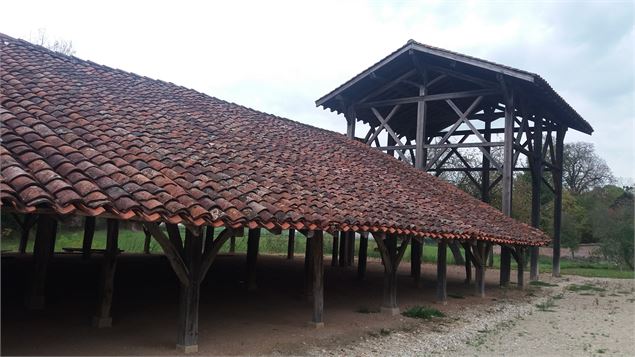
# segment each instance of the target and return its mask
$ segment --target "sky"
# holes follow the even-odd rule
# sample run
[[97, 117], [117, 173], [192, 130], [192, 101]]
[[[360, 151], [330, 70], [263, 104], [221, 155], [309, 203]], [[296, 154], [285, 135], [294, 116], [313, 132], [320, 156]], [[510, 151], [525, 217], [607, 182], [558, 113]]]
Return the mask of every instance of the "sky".
[[50, 39], [71, 40], [77, 57], [142, 75], [175, 83], [229, 101], [316, 126], [344, 133], [346, 129], [344, 118], [314, 105], [316, 100], [406, 43], [409, 39], [538, 73], [596, 129], [592, 136], [569, 130], [564, 142], [591, 141], [617, 177], [631, 183], [635, 180], [634, 49], [634, 1], [628, 1], [526, 1], [505, 2], [485, 1], [273, 1], [104, 1], [29, 1], [27, 6], [24, 2], [0, 0], [0, 33], [29, 40], [44, 28]]

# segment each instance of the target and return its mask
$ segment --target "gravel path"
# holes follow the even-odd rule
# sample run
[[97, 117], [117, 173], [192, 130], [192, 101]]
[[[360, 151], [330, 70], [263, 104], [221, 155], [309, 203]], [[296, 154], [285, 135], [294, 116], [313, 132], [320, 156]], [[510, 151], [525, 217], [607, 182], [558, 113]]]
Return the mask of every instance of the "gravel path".
[[466, 309], [453, 315], [426, 321], [409, 331], [386, 331], [384, 336], [368, 336], [358, 343], [334, 350], [311, 350], [308, 355], [397, 356], [602, 356], [635, 356], [635, 280], [597, 279], [577, 277], [568, 277], [560, 279], [544, 279], [556, 286], [529, 286], [529, 293], [533, 289], [539, 297], [523, 302], [511, 300], [502, 300], [479, 311]]

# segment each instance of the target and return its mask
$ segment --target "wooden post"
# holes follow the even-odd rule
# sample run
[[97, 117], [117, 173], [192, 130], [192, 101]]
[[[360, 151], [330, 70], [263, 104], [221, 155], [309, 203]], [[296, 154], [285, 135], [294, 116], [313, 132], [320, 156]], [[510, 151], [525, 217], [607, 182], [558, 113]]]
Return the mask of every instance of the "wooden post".
[[152, 237], [150, 232], [144, 227], [143, 231], [144, 231], [145, 238], [144, 245], [144, 254], [150, 254], [150, 250], [151, 240]]
[[191, 230], [187, 228], [185, 238], [183, 260], [189, 271], [189, 279], [188, 284], [181, 284], [178, 325], [177, 344], [177, 348], [186, 353], [191, 353], [198, 352], [198, 317], [200, 294], [200, 285], [202, 278], [202, 233], [200, 229]]
[[347, 249], [347, 245], [348, 241], [346, 237], [346, 232], [342, 231], [340, 233], [340, 240], [339, 245], [340, 243], [339, 256], [339, 266], [341, 267], [345, 267], [346, 265], [346, 260], [347, 254], [346, 256]]
[[418, 286], [420, 282], [421, 270], [421, 263], [422, 251], [423, 245], [421, 239], [423, 238], [413, 238], [411, 241], [411, 275], [416, 285]]
[[256, 268], [259, 247], [260, 233], [260, 228], [254, 229], [249, 229], [247, 246], [247, 291], [254, 291], [257, 289]]
[[559, 126], [556, 136], [556, 168], [552, 172], [554, 183], [555, 196], [554, 201], [554, 226], [553, 249], [553, 265], [552, 274], [555, 278], [560, 276], [560, 248], [562, 208], [562, 176], [563, 154], [563, 142], [566, 128], [560, 128]]
[[[532, 198], [531, 221], [531, 226], [538, 228], [540, 227], [541, 209], [541, 191], [543, 171], [542, 158], [542, 125], [540, 117], [536, 116], [534, 119], [533, 146], [533, 158], [530, 158], [531, 163], [532, 185]], [[531, 254], [530, 263], [530, 281], [539, 280], [539, 275], [538, 263], [539, 255], [539, 247], [531, 247], [530, 250]]]
[[347, 266], [350, 266], [354, 264], [355, 248], [355, 232], [353, 231], [348, 231], [347, 234], [348, 243], [347, 244]]
[[465, 282], [468, 287], [471, 283], [472, 277], [472, 270], [471, 265], [472, 259], [473, 261], [471, 251], [469, 243], [463, 243], [464, 252], [465, 256], [465, 269], [466, 277]]
[[405, 237], [400, 247], [397, 250], [397, 236], [394, 234], [387, 234], [382, 232], [372, 233], [383, 260], [384, 272], [383, 301], [381, 307], [381, 311], [395, 315], [399, 314], [399, 309], [396, 302], [397, 270], [400, 262], [408, 245], [410, 238]]
[[289, 260], [293, 260], [294, 256], [295, 246], [295, 229], [289, 229], [288, 242], [287, 255], [287, 259]]
[[332, 242], [332, 253], [331, 266], [338, 266], [339, 248], [339, 236], [340, 232], [336, 231], [332, 234], [333, 239]]
[[475, 258], [476, 266], [476, 295], [482, 298], [485, 297], [485, 276], [487, 261], [487, 256], [489, 251], [489, 247], [482, 241], [478, 241], [476, 247], [476, 251], [474, 255], [478, 256]]
[[[502, 186], [502, 211], [506, 216], [511, 217], [512, 201], [513, 171], [513, 153], [514, 131], [514, 95], [511, 93], [506, 93], [505, 104], [504, 142], [504, 156]], [[511, 261], [510, 256], [510, 251], [506, 248], [501, 248], [501, 255], [500, 285], [505, 286], [509, 283], [510, 265]]]
[[214, 227], [212, 226], [208, 226], [205, 230], [205, 236], [204, 247], [205, 251], [208, 251], [212, 249], [214, 244]]
[[312, 293], [313, 289], [312, 282], [313, 284], [313, 260], [313, 246], [311, 242], [312, 238], [313, 232], [310, 231], [306, 233], [305, 258], [304, 264], [305, 286], [305, 295], [308, 300], [311, 301], [313, 297]]
[[516, 247], [517, 255], [517, 266], [518, 264], [517, 273], [517, 286], [520, 290], [524, 288], [524, 278], [525, 248], [521, 246]]
[[437, 279], [436, 298], [438, 302], [444, 305], [447, 303], [447, 289], [446, 291], [447, 281], [446, 275], [447, 269], [447, 242], [443, 240], [439, 239], [437, 242], [438, 246], [437, 259]]
[[508, 286], [510, 279], [511, 262], [511, 258], [509, 248], [505, 246], [501, 246], [500, 267], [500, 286], [504, 287]]
[[[415, 141], [416, 141], [415, 162], [415, 168], [422, 170], [426, 167], [427, 161], [427, 149], [425, 148], [426, 142], [426, 101], [419, 101], [417, 105], [417, 121]], [[419, 95], [422, 96], [426, 94], [426, 90], [425, 86], [420, 86], [419, 91]]]
[[358, 260], [358, 270], [357, 277], [359, 280], [363, 280], [365, 276], [366, 270], [367, 259], [368, 239], [368, 232], [361, 232], [360, 235], [359, 257]]
[[347, 121], [347, 137], [353, 139], [355, 138], [355, 133], [356, 115], [354, 107], [349, 105], [344, 104], [344, 111], [345, 117]]
[[[491, 203], [490, 190], [490, 164], [489, 157], [483, 153], [482, 158], [482, 172], [481, 195], [481, 200], [486, 203]], [[487, 108], [484, 110], [488, 117], [485, 118], [484, 137], [487, 142], [491, 142], [491, 119], [490, 117], [493, 113], [493, 109]], [[485, 149], [489, 154], [490, 150], [490, 147], [485, 147]]]
[[26, 305], [28, 309], [36, 310], [44, 308], [45, 300], [45, 292], [46, 278], [50, 256], [50, 248], [57, 230], [57, 221], [53, 215], [39, 215], [34, 246], [33, 263], [33, 270], [30, 289], [26, 299]]
[[236, 237], [234, 236], [233, 235], [230, 239], [229, 253], [235, 253], [236, 247]]
[[462, 255], [461, 254], [459, 244], [457, 241], [452, 241], [447, 244], [447, 245], [452, 253], [455, 265], [463, 265], [464, 263], [464, 259]]
[[313, 236], [310, 240], [312, 257], [311, 261], [312, 267], [312, 290], [313, 312], [312, 319], [309, 324], [313, 327], [319, 328], [324, 326], [323, 318], [324, 302], [323, 268], [323, 231], [319, 230], [313, 232]]
[[28, 242], [30, 231], [33, 225], [36, 221], [36, 216], [32, 214], [25, 214], [23, 222], [21, 222], [17, 219], [17, 215], [13, 215], [21, 229], [21, 233], [18, 251], [21, 254], [25, 254]]
[[107, 219], [106, 248], [103, 257], [101, 278], [99, 284], [100, 288], [98, 309], [96, 315], [93, 319], [93, 326], [98, 328], [111, 327], [112, 323], [111, 312], [116, 264], [116, 260], [118, 253], [118, 243], [119, 221], [114, 219]]

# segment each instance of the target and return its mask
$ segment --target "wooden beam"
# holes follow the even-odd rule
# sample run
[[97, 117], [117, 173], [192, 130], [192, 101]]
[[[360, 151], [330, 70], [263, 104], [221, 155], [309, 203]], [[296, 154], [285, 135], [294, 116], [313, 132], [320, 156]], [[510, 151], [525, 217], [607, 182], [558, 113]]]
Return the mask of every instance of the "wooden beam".
[[450, 93], [434, 94], [419, 96], [408, 97], [392, 99], [380, 100], [372, 102], [357, 104], [355, 108], [366, 108], [387, 106], [408, 104], [412, 103], [444, 100], [465, 98], [481, 96], [498, 95], [502, 93], [497, 89], [480, 89], [478, 90], [474, 90]]
[[324, 326], [323, 318], [324, 302], [324, 283], [323, 276], [324, 272], [323, 261], [323, 231], [319, 230], [315, 231], [310, 243], [312, 247], [311, 252], [313, 257], [312, 260], [312, 281], [313, 311], [312, 318], [310, 325], [317, 328]]
[[[369, 146], [372, 142], [378, 139], [378, 136], [381, 132], [387, 125], [387, 124], [397, 112], [401, 107], [400, 105], [395, 105], [391, 110], [388, 115], [384, 118], [375, 110], [373, 112], [380, 122], [380, 124], [376, 129], [371, 136], [366, 142]], [[381, 145], [377, 145], [378, 147]]]
[[350, 266], [354, 264], [355, 248], [355, 232], [353, 231], [348, 231], [347, 234], [347, 238], [349, 241], [347, 244], [347, 266]]
[[177, 224], [175, 224], [165, 223], [167, 233], [170, 241], [176, 250], [179, 254], [179, 255], [183, 255], [183, 243], [181, 238], [179, 229]]
[[18, 224], [20, 228], [21, 233], [20, 237], [20, 241], [18, 251], [21, 254], [25, 254], [28, 242], [30, 231], [33, 226], [37, 220], [35, 215], [31, 214], [24, 214], [24, 220], [22, 221], [19, 220], [16, 214], [12, 215]]
[[[533, 157], [528, 160], [531, 162], [532, 189], [531, 225], [536, 228], [540, 228], [541, 210], [541, 182], [543, 175], [543, 171], [542, 158], [540, 154], [542, 151], [542, 134], [541, 125], [536, 125], [533, 135], [533, 144], [532, 151]], [[530, 250], [531, 254], [530, 261], [530, 281], [534, 281], [539, 279], [539, 267], [538, 263], [539, 255], [539, 247], [531, 247]]]
[[145, 238], [144, 242], [144, 246], [143, 250], [144, 254], [150, 254], [150, 248], [152, 237], [151, 233], [144, 227], [143, 226], [143, 230]]
[[407, 72], [393, 80], [383, 85], [377, 89], [373, 91], [359, 100], [358, 103], [363, 103], [372, 98], [383, 93], [396, 85], [400, 83], [405, 79], [410, 77], [417, 73], [414, 69]]
[[341, 267], [345, 267], [346, 265], [346, 253], [347, 249], [348, 241], [346, 238], [346, 233], [343, 231], [340, 232], [339, 243], [339, 266]]
[[97, 312], [93, 319], [93, 326], [98, 328], [111, 327], [112, 323], [111, 310], [114, 286], [114, 279], [116, 267], [116, 259], [119, 252], [118, 245], [119, 221], [115, 219], [107, 219], [106, 248], [102, 260], [102, 270], [99, 285], [100, 289], [99, 296], [99, 302]]
[[488, 88], [491, 87], [497, 87], [498, 84], [495, 82], [484, 80], [480, 78], [471, 76], [464, 73], [441, 67], [437, 66], [429, 65], [427, 67], [431, 70], [440, 73], [444, 74], [448, 76], [466, 81]]
[[206, 246], [201, 260], [200, 277], [201, 280], [204, 279], [223, 245], [227, 242], [226, 241], [236, 236], [236, 231], [230, 228], [226, 228], [219, 233], [215, 240], [214, 239], [210, 245], [206, 244]]
[[256, 267], [259, 248], [260, 234], [260, 228], [250, 229], [248, 234], [247, 251], [247, 275], [246, 279], [248, 291], [255, 291], [257, 288], [257, 279], [256, 275], [257, 271]]
[[[384, 128], [385, 128], [389, 135], [389, 139], [391, 136], [392, 138], [398, 145], [399, 146], [403, 146], [402, 142], [401, 142], [399, 137], [397, 135], [387, 123], [389, 121], [386, 119], [384, 119], [377, 109], [373, 107], [371, 107], [371, 109], [374, 114]], [[402, 154], [401, 150], [397, 150], [398, 155], [401, 157], [403, 161], [407, 161], [407, 159], [403, 153]], [[394, 108], [393, 109], [390, 114], [396, 112]], [[398, 104], [395, 108], [399, 108]], [[390, 115], [388, 116], [391, 117]]]
[[465, 269], [466, 277], [465, 282], [468, 287], [471, 283], [472, 277], [472, 271], [471, 267], [472, 257], [470, 245], [467, 243], [463, 243], [462, 245], [464, 249], [465, 259]]
[[30, 287], [26, 302], [27, 308], [33, 310], [39, 310], [44, 308], [45, 300], [45, 287], [49, 261], [51, 257], [50, 252], [52, 242], [54, 241], [57, 229], [57, 221], [54, 215], [39, 215], [36, 232], [33, 257], [33, 268]]
[[293, 260], [294, 256], [295, 244], [295, 230], [290, 228], [288, 238], [287, 257], [288, 260]]
[[84, 260], [89, 259], [91, 252], [93, 239], [95, 231], [95, 217], [87, 216], [84, 220], [84, 231], [82, 247], [82, 256]]

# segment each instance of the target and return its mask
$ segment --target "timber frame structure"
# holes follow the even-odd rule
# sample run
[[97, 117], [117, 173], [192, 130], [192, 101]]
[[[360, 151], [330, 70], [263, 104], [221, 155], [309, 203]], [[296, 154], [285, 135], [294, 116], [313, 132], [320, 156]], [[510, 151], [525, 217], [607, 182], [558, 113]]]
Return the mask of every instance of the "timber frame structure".
[[[331, 92], [316, 101], [316, 105], [344, 115], [347, 122], [347, 136], [383, 151], [399, 160], [411, 163], [417, 169], [427, 171], [438, 176], [445, 172], [461, 172], [478, 188], [482, 202], [491, 203], [491, 190], [500, 183], [502, 194], [502, 212], [511, 217], [514, 171], [530, 171], [532, 180], [531, 226], [540, 227], [540, 187], [546, 186], [554, 195], [553, 276], [560, 276], [560, 234], [561, 228], [563, 143], [566, 132], [570, 128], [589, 134], [593, 131], [590, 125], [552, 89], [546, 81], [536, 74], [423, 44], [410, 40], [407, 44]], [[515, 247], [501, 245], [501, 285], [507, 285], [509, 278], [510, 255], [520, 259]], [[530, 280], [538, 279], [538, 246], [530, 249]], [[479, 150], [481, 156], [480, 165], [469, 164], [461, 150]], [[477, 258], [465, 247], [467, 280], [470, 280], [470, 257]], [[356, 136], [357, 121], [368, 125], [368, 130]], [[497, 157], [492, 152], [497, 149], [503, 152]], [[455, 243], [451, 246], [455, 252], [459, 246]], [[478, 269], [478, 259], [471, 259]], [[413, 266], [413, 275], [418, 274]]]
[[[30, 230], [36, 227], [31, 274], [26, 293], [26, 307], [40, 310], [45, 304], [47, 268], [54, 259], [58, 221], [67, 216], [84, 216], [84, 240], [81, 248], [72, 248], [85, 259], [102, 254], [98, 302], [93, 324], [101, 329], [112, 325], [111, 310], [118, 258], [121, 254], [118, 243], [121, 221], [138, 221], [143, 227], [144, 251], [148, 252], [151, 238], [159, 244], [178, 280], [179, 300], [177, 347], [186, 352], [197, 352], [200, 286], [225, 242], [233, 252], [236, 237], [247, 235], [246, 274], [247, 290], [257, 289], [258, 250], [262, 228], [278, 235], [289, 231], [288, 259], [293, 259], [296, 232], [307, 237], [304, 288], [312, 307], [310, 327], [324, 326], [324, 232], [334, 237], [331, 264], [346, 268], [357, 262], [357, 279], [364, 280], [369, 237], [375, 239], [384, 264], [383, 311], [397, 313], [397, 270], [409, 244], [413, 247], [412, 276], [419, 282], [424, 237], [437, 240], [439, 247], [436, 289], [438, 301], [446, 303], [446, 248], [461, 244], [467, 252], [466, 274], [474, 263], [477, 294], [483, 297], [486, 263], [492, 244], [501, 244], [507, 253], [507, 281], [510, 257], [522, 259], [524, 249], [547, 245], [550, 240], [543, 232], [509, 218], [513, 156], [528, 152], [536, 172], [544, 170], [557, 172], [562, 158], [562, 142], [566, 126], [586, 130], [577, 119], [554, 117], [559, 107], [537, 104], [524, 95], [509, 69], [486, 80], [458, 69], [448, 70], [426, 65], [412, 43], [389, 57], [404, 60], [416, 67], [355, 100], [347, 93], [329, 95], [321, 104], [344, 112], [349, 120], [348, 137], [229, 103], [194, 91], [67, 56], [0, 34], [2, 90], [0, 94], [1, 148], [0, 202], [3, 212], [12, 213], [22, 231], [18, 254], [25, 254]], [[495, 145], [486, 138], [472, 145], [481, 149], [488, 163], [478, 171], [503, 170], [507, 216], [449, 184], [354, 141], [356, 119], [368, 122], [373, 127], [364, 142], [379, 142], [379, 132], [386, 129], [393, 141], [380, 147], [407, 162], [407, 152], [415, 156], [415, 168], [441, 171], [448, 151], [457, 155], [460, 144], [448, 142], [450, 138], [471, 133], [480, 139], [498, 131], [505, 133], [505, 160], [501, 164], [488, 152]], [[97, 218], [106, 220], [106, 249], [92, 249]], [[497, 117], [505, 117], [505, 128], [475, 129], [468, 119], [480, 118], [490, 124]], [[394, 74], [379, 69], [367, 79], [377, 87], [378, 78], [390, 78]], [[357, 236], [360, 242], [358, 258], [354, 256]], [[556, 174], [553, 189], [562, 187]], [[358, 178], [375, 176], [371, 184]], [[416, 121], [409, 120], [412, 109], [416, 114]], [[339, 91], [357, 89], [351, 84]], [[458, 131], [463, 123], [471, 130]], [[533, 141], [544, 133], [547, 139]], [[334, 169], [347, 174], [332, 175]], [[415, 94], [407, 92], [414, 84]]]

